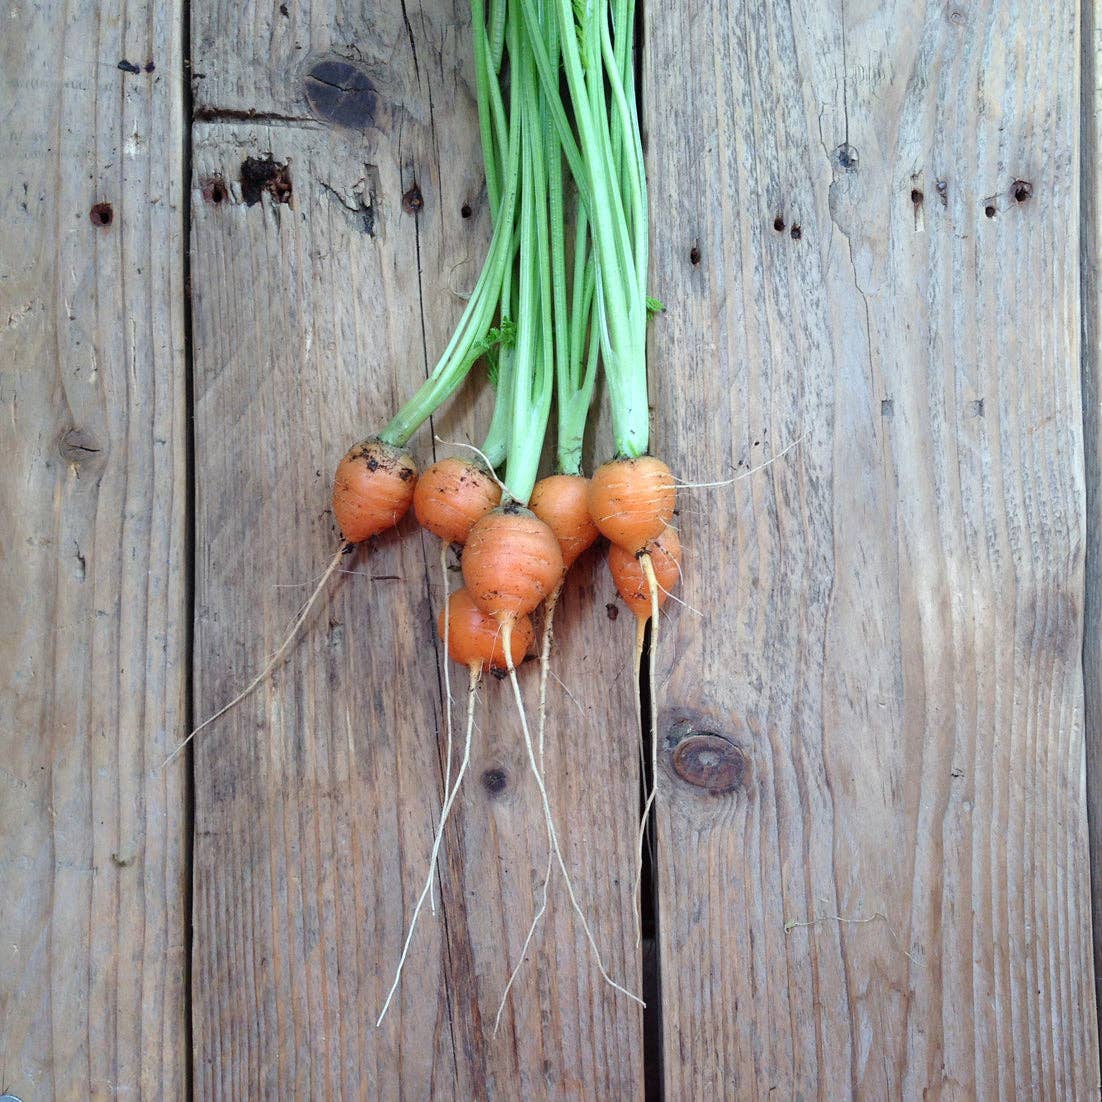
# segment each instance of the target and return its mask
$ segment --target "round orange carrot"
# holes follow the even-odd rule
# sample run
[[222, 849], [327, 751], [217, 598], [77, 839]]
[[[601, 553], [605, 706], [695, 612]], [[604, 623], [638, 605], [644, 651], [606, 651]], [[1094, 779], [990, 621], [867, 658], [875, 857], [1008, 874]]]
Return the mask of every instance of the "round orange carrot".
[[556, 474], [545, 478], [536, 483], [529, 501], [529, 507], [535, 515], [550, 527], [559, 543], [565, 570], [569, 570], [578, 557], [597, 540], [599, 532], [590, 515], [588, 507], [589, 480], [581, 475]]
[[500, 622], [528, 614], [555, 589], [563, 573], [563, 559], [559, 544], [552, 530], [529, 510], [513, 503], [497, 509], [480, 519], [471, 530], [462, 557], [462, 571], [465, 584], [476, 604]]
[[421, 525], [448, 544], [464, 544], [475, 522], [499, 504], [501, 493], [498, 485], [486, 470], [473, 461], [453, 457], [440, 460], [425, 470], [418, 480], [413, 497], [413, 509]]
[[[438, 620], [438, 631], [442, 640], [445, 636], [445, 615], [449, 618], [447, 630], [449, 656], [456, 662], [469, 668], [474, 664], [483, 672], [489, 671], [506, 672], [509, 664], [505, 649], [501, 625], [476, 605], [467, 589], [461, 588], [450, 595], [445, 609], [441, 610]], [[534, 639], [534, 630], [530, 619], [523, 615], [514, 622], [510, 643], [511, 658], [514, 666], [519, 665]]]
[[[652, 614], [651, 594], [646, 575], [638, 554], [634, 554], [614, 543], [609, 550], [609, 568], [620, 596], [639, 620], [647, 620]], [[681, 547], [677, 531], [668, 525], [664, 532], [649, 544], [648, 549], [659, 588], [657, 597], [660, 608], [680, 579]]]
[[598, 529], [612, 542], [633, 553], [643, 550], [649, 542], [660, 535], [672, 519], [675, 506], [674, 479], [668, 467], [656, 457], [645, 456], [635, 459], [617, 459], [604, 464], [594, 474], [590, 482], [588, 501], [590, 514]]
[[334, 479], [332, 503], [334, 515], [345, 540], [351, 543], [358, 543], [398, 524], [409, 508], [417, 479], [417, 466], [411, 455], [403, 449], [375, 440], [367, 440], [357, 444], [349, 450], [338, 465]]

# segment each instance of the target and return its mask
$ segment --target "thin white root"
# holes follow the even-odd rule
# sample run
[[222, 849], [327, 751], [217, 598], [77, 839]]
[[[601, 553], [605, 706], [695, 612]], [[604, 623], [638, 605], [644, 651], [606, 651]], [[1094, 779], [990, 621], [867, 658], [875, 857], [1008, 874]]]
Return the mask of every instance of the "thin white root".
[[729, 479], [709, 482], [692, 483], [682, 482], [675, 479], [674, 486], [679, 490], [692, 489], [716, 488], [729, 486], [762, 470], [776, 462], [789, 452], [800, 445], [812, 433], [809, 429], [779, 452], [762, 463], [739, 474]]
[[435, 837], [425, 884], [416, 903], [393, 981], [376, 1023], [376, 1029], [381, 1025], [399, 985], [401, 976], [415, 931], [420, 912], [429, 893], [435, 874], [438, 856], [447, 820], [469, 763], [474, 717], [474, 705], [477, 688], [480, 680], [478, 666], [473, 666], [470, 671], [467, 704], [467, 722], [463, 757], [453, 785], [450, 790], [443, 808], [439, 827]]
[[548, 794], [536, 757], [517, 677], [511, 654], [511, 642], [512, 624], [507, 619], [503, 625], [503, 640], [511, 684], [522, 726], [529, 763], [543, 804], [547, 829], [553, 851], [563, 876], [572, 907], [578, 917], [591, 949], [593, 958], [602, 977], [608, 985], [645, 1008], [645, 1003], [640, 997], [618, 983], [610, 977], [604, 965], [594, 937], [575, 894], [572, 882], [563, 857], [554, 825]]
[[467, 442], [459, 441], [448, 441], [437, 435], [433, 439], [438, 443], [447, 446], [465, 449], [473, 452], [480, 457], [485, 465], [488, 474], [498, 486], [503, 494], [507, 493], [507, 487], [496, 475], [493, 465], [483, 451], [476, 446]]
[[282, 644], [272, 655], [258, 675], [238, 695], [192, 730], [161, 764], [162, 769], [169, 765], [186, 747], [194, 737], [243, 701], [262, 683], [279, 663], [295, 640], [300, 629], [337, 568], [349, 545], [342, 542], [311, 595], [303, 605]]
[[547, 598], [541, 650], [538, 719], [538, 739], [539, 761], [542, 769], [544, 758], [546, 707], [546, 694], [551, 650], [553, 639], [553, 623], [555, 610], [564, 585], [564, 578]]
[[[539, 764], [542, 771], [544, 764], [546, 705], [546, 693], [551, 649], [553, 638], [553, 621], [555, 609], [565, 581], [561, 581], [547, 600], [540, 659], [539, 707], [538, 718], [538, 746]], [[543, 883], [541, 902], [534, 916], [516, 963], [505, 986], [494, 1021], [493, 1035], [496, 1036], [508, 997], [516, 978], [524, 964], [528, 949], [547, 907], [549, 885], [552, 871], [553, 851], [550, 832], [548, 832], [548, 849], [547, 866]]]
[[495, 1018], [493, 1029], [493, 1037], [497, 1035], [501, 1019], [512, 987], [525, 962], [526, 955], [531, 942], [547, 908], [549, 884], [552, 872], [552, 864], [554, 852], [549, 834], [547, 865], [542, 891], [541, 903], [534, 916], [516, 964], [510, 975], [502, 995]]
[[[651, 605], [651, 631], [649, 655], [650, 730], [651, 744], [651, 786], [642, 812], [638, 842], [636, 876], [633, 894], [637, 902], [637, 916], [638, 912], [642, 867], [642, 855], [648, 821], [656, 796], [658, 781], [658, 752], [657, 723], [654, 704], [657, 664], [657, 651], [658, 629], [660, 621], [658, 601], [659, 589], [650, 554], [642, 553], [640, 560], [648, 585]], [[641, 923], [636, 922], [637, 949], [641, 943]]]
[[[442, 540], [440, 561], [444, 604], [443, 662], [444, 668], [446, 723], [446, 757], [442, 803], [442, 815], [449, 793], [452, 761], [453, 735], [449, 645], [450, 625], [449, 589], [447, 571], [447, 558], [448, 544]], [[429, 903], [431, 913], [435, 916], [435, 891], [430, 887]]]
[[[640, 774], [640, 780], [645, 791], [647, 773], [641, 697], [641, 667], [647, 620], [638, 617], [636, 623], [637, 628], [633, 660], [633, 683], [638, 741]], [[645, 831], [641, 825], [636, 851], [635, 876], [635, 889], [632, 895], [637, 948], [641, 943], [641, 902], [638, 888], [641, 877]], [[648, 790], [645, 806], [649, 807], [650, 793]]]

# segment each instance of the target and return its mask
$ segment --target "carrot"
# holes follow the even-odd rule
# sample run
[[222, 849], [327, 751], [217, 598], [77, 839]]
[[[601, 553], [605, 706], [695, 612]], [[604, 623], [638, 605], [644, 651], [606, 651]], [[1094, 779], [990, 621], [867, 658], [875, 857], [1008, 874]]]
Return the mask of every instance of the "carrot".
[[374, 439], [360, 442], [349, 450], [338, 465], [334, 479], [332, 501], [334, 515], [346, 542], [358, 543], [397, 525], [408, 510], [413, 498], [418, 473], [416, 464], [409, 452], [402, 448]]
[[477, 606], [495, 618], [507, 633], [516, 619], [533, 611], [554, 589], [563, 573], [563, 559], [559, 544], [552, 530], [529, 510], [513, 502], [489, 513], [476, 523], [471, 531], [462, 556], [462, 571], [465, 584]]
[[588, 504], [589, 480], [578, 474], [556, 474], [542, 479], [534, 486], [529, 502], [530, 510], [551, 529], [559, 543], [563, 560], [564, 570], [568, 571], [578, 557], [596, 541], [600, 533], [590, 514]]
[[511, 659], [513, 666], [519, 665], [534, 639], [533, 626], [528, 616], [519, 617], [515, 622], [511, 636], [511, 654], [506, 655], [501, 624], [477, 606], [467, 589], [461, 588], [452, 593], [438, 618], [438, 631], [442, 640], [447, 635], [448, 655], [456, 662], [469, 668], [476, 664], [480, 672], [506, 673]]
[[[645, 623], [652, 615], [651, 591], [642, 560], [645, 553], [633, 554], [614, 543], [609, 550], [609, 568], [618, 593], [637, 619]], [[667, 525], [663, 533], [649, 545], [649, 553], [658, 587], [657, 600], [659, 608], [663, 606], [680, 577], [681, 557], [681, 545], [676, 529]]]
[[632, 459], [616, 459], [603, 464], [594, 474], [590, 484], [588, 502], [590, 513], [597, 527], [611, 542], [633, 553], [643, 550], [649, 542], [660, 536], [673, 517], [675, 505], [675, 485], [673, 476], [666, 464], [651, 455]]
[[501, 490], [491, 475], [476, 462], [450, 456], [433, 464], [419, 477], [412, 499], [415, 515], [422, 526], [449, 544], [464, 544], [474, 524], [500, 503]]

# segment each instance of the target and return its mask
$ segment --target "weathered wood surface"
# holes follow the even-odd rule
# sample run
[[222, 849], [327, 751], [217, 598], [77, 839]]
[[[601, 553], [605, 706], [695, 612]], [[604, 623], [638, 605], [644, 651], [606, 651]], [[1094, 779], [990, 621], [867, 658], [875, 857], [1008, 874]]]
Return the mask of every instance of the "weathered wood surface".
[[[12, 5], [0, 19], [0, 450], [0, 605], [5, 623], [0, 658], [0, 1084], [23, 1099], [181, 1098], [187, 1077], [186, 1006], [187, 793], [185, 763], [161, 772], [158, 767], [186, 719], [186, 468], [181, 7], [161, 0], [82, 3]], [[89, 217], [96, 203], [110, 204], [108, 215]], [[125, 58], [138, 72], [116, 67]]]
[[729, 739], [734, 791], [714, 796], [665, 771], [659, 821], [665, 1081], [669, 1097], [1093, 1097], [1099, 1090], [1084, 789], [1082, 640], [1085, 500], [1079, 363], [1079, 23], [1076, 3], [798, 4], [696, 0], [680, 6], [647, 5], [645, 67], [657, 294], [671, 306], [654, 337], [660, 447], [687, 480], [712, 479], [775, 458], [773, 465], [725, 490], [685, 494], [686, 601], [707, 611], [703, 621], [680, 609], [667, 620], [663, 721], [668, 740], [706, 728]]
[[[344, 446], [381, 423], [441, 349], [475, 276], [488, 236], [470, 84], [466, 4], [193, 6], [194, 165], [184, 166], [180, 9], [164, 2], [79, 3], [6, 10], [0, 40], [0, 445], [3, 455], [0, 598], [10, 626], [0, 651], [0, 1086], [23, 1098], [182, 1097], [191, 1070], [196, 1097], [635, 1097], [643, 1084], [642, 1015], [600, 983], [560, 885], [497, 1037], [492, 1018], [531, 919], [547, 853], [538, 806], [505, 686], [484, 686], [468, 785], [448, 832], [438, 916], [425, 915], [393, 1014], [374, 1028], [428, 858], [444, 767], [437, 547], [411, 525], [354, 555], [278, 675], [196, 744], [193, 880], [189, 875], [187, 767], [158, 768], [186, 722], [188, 619], [183, 209], [190, 174], [195, 373], [195, 713], [213, 712], [270, 654], [335, 546], [327, 482]], [[1099, 723], [1096, 485], [1098, 479], [1097, 12], [1058, 4], [796, 4], [694, 0], [646, 10], [644, 64], [657, 293], [670, 307], [654, 330], [658, 449], [689, 482], [776, 462], [725, 490], [686, 490], [679, 524], [687, 551], [685, 601], [663, 619], [659, 901], [665, 1093], [668, 1097], [1097, 1097], [1083, 740]], [[573, 581], [560, 615], [548, 777], [573, 872], [612, 974], [639, 989], [628, 892], [637, 786], [626, 622], [604, 616], [612, 590], [596, 557]], [[478, 439], [487, 417], [485, 396], [459, 402], [434, 428], [447, 439]], [[288, 172], [257, 197], [241, 185], [243, 161], [271, 154]], [[189, 887], [195, 890], [191, 989], [186, 962]]]
[[[491, 1036], [498, 1000], [528, 930], [547, 859], [542, 819], [507, 687], [492, 680], [483, 690], [469, 780], [450, 827], [442, 870], [442, 911], [424, 916], [399, 996], [382, 1028], [374, 1028], [427, 863], [442, 785], [442, 673], [433, 620], [440, 601], [438, 547], [409, 521], [354, 555], [289, 661], [266, 686], [199, 740], [195, 752], [193, 1013], [196, 1093], [203, 1097], [538, 1097], [589, 1092], [631, 1098], [643, 1080], [640, 1010], [602, 985], [558, 882], [545, 927], [533, 947], [497, 1037]], [[476, 276], [488, 239], [463, 2], [254, 11], [233, 4], [193, 4], [196, 104], [192, 195], [196, 466], [195, 714], [206, 715], [226, 701], [272, 651], [337, 544], [328, 502], [330, 473], [349, 442], [378, 429], [442, 348]], [[576, 884], [612, 973], [638, 990], [629, 893], [638, 782], [626, 626], [605, 616], [611, 587], [589, 567], [574, 580], [563, 606], [556, 672], [571, 694], [552, 682], [549, 781]], [[290, 202], [246, 202], [240, 183], [243, 160], [268, 156], [289, 167]], [[479, 439], [487, 421], [484, 403], [462, 402], [434, 426], [445, 439]], [[359, 81], [367, 75], [374, 93], [330, 95]], [[462, 723], [465, 678], [456, 677], [454, 715]], [[433, 458], [428, 429], [414, 443], [423, 462]], [[357, 70], [320, 70], [315, 66], [342, 59]]]

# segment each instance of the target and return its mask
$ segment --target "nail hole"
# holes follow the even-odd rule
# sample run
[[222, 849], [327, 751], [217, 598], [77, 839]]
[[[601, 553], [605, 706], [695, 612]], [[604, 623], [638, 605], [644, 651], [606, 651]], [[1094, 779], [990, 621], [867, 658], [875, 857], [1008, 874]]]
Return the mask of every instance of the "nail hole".
[[773, 227], [776, 232], [781, 233], [786, 229], [784, 217], [778, 214], [773, 221]]
[[844, 143], [835, 150], [840, 167], [848, 171], [857, 169], [859, 160], [858, 151], [847, 143]]
[[92, 206], [89, 213], [89, 218], [93, 225], [104, 227], [110, 226], [113, 220], [113, 209], [111, 204], [107, 202], [100, 202]]
[[795, 224], [791, 227], [790, 234], [792, 240], [797, 241], [801, 240], [802, 236], [802, 229], [799, 224]]
[[911, 191], [910, 196], [912, 204], [917, 207], [923, 203], [924, 197], [923, 192], [916, 188]]
[[469, 219], [472, 214], [472, 209], [469, 203], [464, 203], [461, 208], [460, 214], [463, 219]]
[[694, 266], [700, 265], [701, 257], [701, 252], [698, 246], [694, 244], [691, 248], [689, 255], [690, 263]]
[[988, 219], [992, 219], [996, 217], [997, 211], [995, 205], [987, 204], [984, 210], [985, 215]]
[[226, 200], [229, 194], [224, 179], [219, 174], [204, 179], [201, 183], [201, 193], [206, 201], [217, 205]]
[[1012, 186], [1012, 190], [1014, 198], [1018, 203], [1023, 203], [1029, 200], [1033, 194], [1033, 187], [1029, 182], [1022, 180], [1017, 180]]

